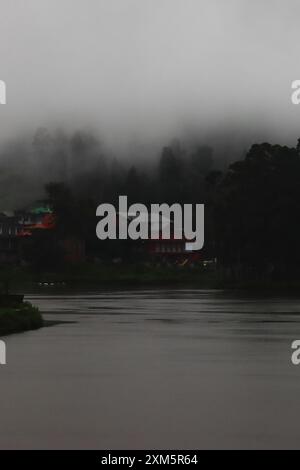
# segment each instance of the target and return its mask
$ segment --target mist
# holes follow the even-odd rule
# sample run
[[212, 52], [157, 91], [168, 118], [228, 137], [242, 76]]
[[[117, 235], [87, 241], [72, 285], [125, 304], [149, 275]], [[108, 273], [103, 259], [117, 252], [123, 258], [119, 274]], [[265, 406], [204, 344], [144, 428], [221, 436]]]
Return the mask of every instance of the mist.
[[226, 0], [90, 0], [86, 3], [82, 0], [1, 0], [0, 60], [0, 79], [5, 81], [7, 88], [7, 104], [0, 106], [0, 155], [1, 175], [10, 167], [10, 174], [1, 177], [2, 193], [2, 206], [11, 205], [12, 200], [23, 200], [25, 192], [31, 191], [31, 198], [39, 194], [41, 185], [51, 176], [50, 166], [54, 165], [53, 177], [59, 173], [56, 148], [45, 166], [33, 144], [37, 129], [48, 129], [50, 135], [65, 134], [70, 140], [78, 130], [94, 135], [106, 157], [144, 161], [157, 159], [163, 147], [175, 138], [180, 140], [185, 148], [209, 144], [214, 150], [214, 159], [218, 166], [224, 166], [243, 155], [253, 143], [268, 141], [284, 145], [295, 145], [300, 134], [300, 107], [291, 104], [291, 82], [299, 77], [298, 54], [300, 35], [298, 24], [300, 5], [297, 0], [290, 0], [288, 6], [279, 0]]
[[298, 78], [298, 54], [300, 34], [298, 23], [300, 7], [298, 0], [291, 0], [286, 4], [279, 0], [256, 0], [249, 2], [242, 0], [98, 0], [29, 0], [22, 2], [15, 0], [2, 0], [0, 41], [1, 77], [7, 83], [7, 105], [1, 107], [1, 139], [15, 136], [21, 132], [32, 132], [39, 126], [53, 127], [58, 126], [70, 129], [92, 126], [110, 146], [119, 151], [133, 142], [152, 145], [163, 142], [174, 136], [183, 137], [196, 134], [204, 139], [216, 134], [227, 132], [247, 144], [256, 138], [262, 140], [276, 138], [282, 143], [294, 142], [299, 133], [300, 108], [291, 105], [291, 81]]

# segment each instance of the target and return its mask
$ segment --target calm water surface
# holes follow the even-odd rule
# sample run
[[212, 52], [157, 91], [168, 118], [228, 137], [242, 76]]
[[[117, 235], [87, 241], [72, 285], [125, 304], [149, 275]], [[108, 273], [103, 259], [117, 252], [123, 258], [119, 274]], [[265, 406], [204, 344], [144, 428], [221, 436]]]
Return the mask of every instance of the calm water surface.
[[227, 292], [180, 289], [167, 289], [85, 292], [73, 294], [55, 293], [48, 289], [26, 298], [39, 307], [47, 320], [67, 322], [32, 332], [6, 337], [8, 366], [0, 366], [0, 448], [96, 448], [100, 449], [129, 448], [161, 449], [166, 448], [300, 448], [300, 368], [291, 364], [291, 344], [294, 339], [300, 339], [300, 298], [237, 296]]

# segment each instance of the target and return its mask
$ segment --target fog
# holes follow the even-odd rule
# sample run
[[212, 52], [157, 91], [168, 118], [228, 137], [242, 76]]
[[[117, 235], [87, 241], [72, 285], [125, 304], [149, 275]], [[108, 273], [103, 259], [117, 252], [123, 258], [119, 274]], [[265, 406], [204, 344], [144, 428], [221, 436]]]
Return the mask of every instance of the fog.
[[1, 118], [0, 138], [13, 137], [21, 133], [30, 132], [41, 126], [71, 129], [93, 127], [111, 147], [120, 150], [134, 142], [139, 145], [156, 145], [173, 137], [190, 138], [194, 136], [210, 142], [215, 136], [229, 136], [232, 141], [248, 145], [254, 140], [275, 140], [279, 143], [293, 143], [300, 133], [299, 125], [300, 107], [291, 105], [291, 81], [299, 78], [299, 25], [300, 5], [297, 0], [291, 0], [287, 3], [280, 0], [175, 0], [46, 0], [1, 0], [0, 60], [0, 78], [7, 83], [7, 105], [0, 108]]

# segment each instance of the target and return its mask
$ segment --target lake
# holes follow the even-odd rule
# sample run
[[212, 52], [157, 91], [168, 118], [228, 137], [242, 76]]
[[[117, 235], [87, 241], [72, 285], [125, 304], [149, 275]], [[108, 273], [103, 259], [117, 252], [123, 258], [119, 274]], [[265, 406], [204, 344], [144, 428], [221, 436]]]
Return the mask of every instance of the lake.
[[168, 449], [253, 448], [299, 448], [300, 424], [300, 368], [291, 364], [291, 342], [300, 338], [300, 297], [259, 296], [221, 291], [174, 288], [133, 289], [72, 292], [54, 291], [49, 287], [36, 293], [27, 295], [26, 299], [39, 307], [45, 319], [57, 323], [39, 330], [6, 337], [8, 365], [0, 367], [1, 398], [0, 407], [0, 449]]

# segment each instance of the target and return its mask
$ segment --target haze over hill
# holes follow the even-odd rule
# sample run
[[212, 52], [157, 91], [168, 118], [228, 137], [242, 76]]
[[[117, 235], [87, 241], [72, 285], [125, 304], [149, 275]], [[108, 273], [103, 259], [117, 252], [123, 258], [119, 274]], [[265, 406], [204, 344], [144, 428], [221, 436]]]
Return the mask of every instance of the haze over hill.
[[209, 141], [216, 135], [246, 146], [256, 140], [272, 140], [275, 136], [279, 143], [294, 143], [299, 133], [300, 108], [290, 104], [290, 87], [292, 80], [299, 78], [298, 54], [300, 34], [298, 23], [300, 5], [297, 0], [290, 0], [287, 4], [279, 0], [226, 0], [162, 0], [158, 1], [146, 0], [31, 0], [24, 2], [13, 0], [2, 0], [0, 41], [1, 79], [6, 81], [8, 89], [8, 105], [1, 108], [0, 138], [12, 137], [25, 132], [33, 133], [39, 126], [60, 127], [70, 130], [91, 126], [115, 150], [126, 154], [128, 145], [160, 145], [174, 136], [181, 138], [197, 137]]

